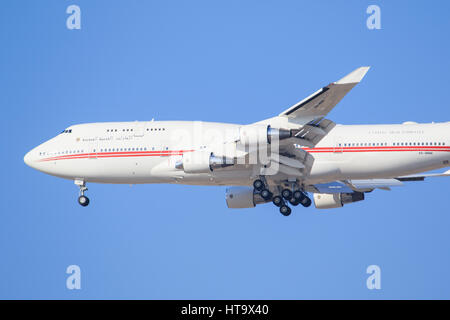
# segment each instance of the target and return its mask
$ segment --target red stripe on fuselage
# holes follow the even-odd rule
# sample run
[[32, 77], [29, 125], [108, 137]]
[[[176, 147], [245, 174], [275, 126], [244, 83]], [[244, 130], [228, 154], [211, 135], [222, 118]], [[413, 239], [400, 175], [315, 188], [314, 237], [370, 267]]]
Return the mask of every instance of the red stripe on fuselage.
[[120, 152], [88, 153], [69, 155], [60, 156], [47, 158], [40, 160], [41, 162], [52, 161], [64, 160], [75, 159], [102, 158], [112, 158], [135, 157], [161, 156], [183, 155], [183, 153], [187, 152], [191, 152], [195, 150], [179, 150], [173, 151], [165, 150], [163, 151], [148, 151]]
[[[308, 148], [301, 148], [304, 150], [311, 153], [327, 153], [368, 152], [406, 152], [423, 151], [427, 152], [431, 151], [442, 152], [450, 152], [450, 146], [377, 146], [375, 147], [330, 147]], [[38, 161], [44, 162], [53, 161], [75, 159], [100, 158], [112, 158], [135, 157], [158, 156], [165, 156], [182, 155], [186, 152], [191, 152], [195, 150], [177, 150], [173, 151], [167, 150], [161, 151], [142, 151], [120, 152], [85, 153], [81, 154], [68, 155], [46, 158]]]

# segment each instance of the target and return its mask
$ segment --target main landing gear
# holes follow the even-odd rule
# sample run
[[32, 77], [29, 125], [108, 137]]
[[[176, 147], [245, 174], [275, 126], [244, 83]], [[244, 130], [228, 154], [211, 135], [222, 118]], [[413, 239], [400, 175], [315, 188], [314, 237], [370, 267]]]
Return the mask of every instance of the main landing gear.
[[79, 186], [80, 191], [79, 192], [78, 202], [81, 206], [85, 207], [89, 205], [90, 201], [88, 197], [84, 195], [85, 191], [89, 190], [88, 189], [86, 186], [85, 182], [80, 180], [75, 180], [75, 184], [78, 186]]
[[300, 190], [296, 190], [292, 192], [291, 190], [287, 189], [283, 189], [281, 193], [284, 199], [288, 201], [291, 205], [296, 206], [300, 204], [305, 207], [309, 207], [312, 203], [311, 199], [303, 192]]
[[285, 216], [289, 216], [291, 214], [291, 210], [287, 203], [291, 204], [293, 206], [297, 206], [300, 204], [305, 207], [309, 207], [312, 203], [310, 198], [301, 190], [295, 190], [293, 191], [289, 189], [283, 189], [280, 195], [273, 198], [273, 203], [280, 208], [280, 213]]
[[272, 199], [273, 195], [267, 187], [265, 182], [263, 180], [259, 179], [258, 179], [254, 181], [253, 185], [256, 192], [260, 192], [259, 193], [263, 199], [268, 201]]
[[279, 207], [279, 212], [285, 216], [289, 216], [291, 213], [291, 209], [287, 204], [285, 200], [282, 196], [278, 195], [272, 198], [272, 201], [275, 206]]
[[268, 201], [272, 200], [273, 204], [278, 207], [281, 214], [285, 216], [289, 216], [292, 211], [288, 204], [293, 206], [297, 206], [300, 204], [304, 207], [309, 207], [312, 203], [311, 199], [308, 197], [306, 193], [301, 190], [297, 189], [293, 185], [292, 190], [287, 188], [281, 190], [280, 194], [274, 196], [272, 192], [268, 188], [266, 183], [264, 177], [260, 179], [255, 180], [253, 184], [255, 192], [260, 194], [263, 199]]

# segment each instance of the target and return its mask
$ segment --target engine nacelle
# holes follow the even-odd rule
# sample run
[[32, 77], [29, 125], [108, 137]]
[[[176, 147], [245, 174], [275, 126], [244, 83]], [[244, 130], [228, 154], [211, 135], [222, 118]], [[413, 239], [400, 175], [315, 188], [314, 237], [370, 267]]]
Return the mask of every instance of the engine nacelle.
[[254, 192], [253, 188], [245, 187], [231, 187], [226, 190], [226, 200], [228, 208], [250, 208], [255, 207]]
[[265, 200], [258, 194], [254, 192], [254, 187], [239, 186], [227, 188], [226, 193], [226, 200], [228, 208], [250, 208], [254, 207], [258, 204], [266, 203], [272, 200]]
[[342, 193], [328, 194], [314, 193], [314, 203], [317, 209], [326, 209], [343, 207], [344, 204], [351, 203], [359, 201], [364, 200], [364, 193], [360, 192], [356, 192], [352, 193]]
[[211, 172], [215, 169], [222, 168], [234, 165], [234, 161], [232, 159], [228, 159], [221, 157], [216, 157], [212, 152], [202, 151], [195, 151], [193, 152], [188, 152], [183, 154], [182, 160], [176, 163], [175, 167], [178, 169], [183, 169], [187, 173], [207, 173]]
[[292, 136], [291, 130], [283, 129], [275, 129], [270, 127], [270, 125], [248, 125], [241, 127], [239, 133], [240, 137], [240, 141], [243, 145], [248, 146], [264, 146], [272, 143], [276, 139], [281, 140], [289, 138]]

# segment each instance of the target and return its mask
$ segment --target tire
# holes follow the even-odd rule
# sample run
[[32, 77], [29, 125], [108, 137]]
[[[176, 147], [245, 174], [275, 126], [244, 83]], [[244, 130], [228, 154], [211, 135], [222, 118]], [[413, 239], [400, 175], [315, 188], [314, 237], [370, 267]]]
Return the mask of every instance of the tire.
[[269, 200], [271, 199], [273, 194], [267, 189], [263, 189], [260, 193], [261, 197], [265, 200]]
[[283, 189], [281, 193], [282, 197], [287, 200], [290, 200], [292, 197], [292, 191], [288, 189]]
[[290, 204], [294, 206], [297, 206], [301, 203], [293, 197], [293, 199], [292, 197], [289, 201]]
[[294, 191], [292, 196], [296, 201], [300, 203], [304, 198], [306, 196], [299, 190], [295, 190], [297, 191]]
[[291, 210], [288, 206], [284, 205], [283, 204], [280, 208], [280, 213], [285, 216], [289, 216], [291, 214]]
[[312, 203], [311, 199], [309, 197], [305, 196], [305, 197], [301, 202], [301, 204], [305, 207], [310, 207]]
[[253, 184], [255, 190], [260, 191], [264, 189], [264, 184], [262, 180], [258, 179], [254, 181]]
[[84, 207], [88, 206], [90, 201], [88, 197], [84, 196], [80, 196], [78, 199], [78, 203], [82, 206]]
[[272, 201], [274, 205], [278, 207], [282, 206], [284, 202], [281, 196], [277, 196], [273, 197]]

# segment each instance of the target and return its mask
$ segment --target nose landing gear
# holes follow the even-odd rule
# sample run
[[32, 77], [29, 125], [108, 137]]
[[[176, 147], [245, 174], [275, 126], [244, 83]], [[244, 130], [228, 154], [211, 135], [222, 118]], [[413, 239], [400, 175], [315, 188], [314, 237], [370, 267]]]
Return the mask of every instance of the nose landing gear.
[[83, 195], [81, 195], [80, 197], [79, 195], [78, 202], [81, 206], [85, 207], [89, 205], [89, 198]]
[[84, 195], [85, 191], [89, 190], [88, 189], [86, 186], [85, 182], [81, 180], [75, 180], [75, 185], [79, 186], [80, 191], [79, 192], [78, 202], [81, 206], [85, 207], [89, 205], [90, 201], [88, 197]]

